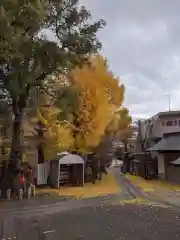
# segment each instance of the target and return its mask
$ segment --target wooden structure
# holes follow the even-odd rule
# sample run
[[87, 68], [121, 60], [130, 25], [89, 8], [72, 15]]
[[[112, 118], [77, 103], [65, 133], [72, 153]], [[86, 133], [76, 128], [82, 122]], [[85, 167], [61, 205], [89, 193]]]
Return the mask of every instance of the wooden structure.
[[51, 186], [57, 188], [64, 185], [84, 185], [84, 161], [79, 155], [73, 154], [64, 153], [57, 155], [50, 163], [50, 171], [49, 178]]
[[173, 167], [172, 163], [180, 157], [180, 133], [178, 132], [176, 133], [172, 133], [164, 134], [162, 139], [155, 145], [152, 148], [148, 149], [151, 153], [156, 152], [157, 156], [158, 166], [158, 175], [160, 179], [167, 180], [175, 182], [180, 182], [180, 177], [179, 172], [180, 174], [180, 168], [174, 167]]
[[169, 167], [167, 168], [167, 172], [168, 180], [171, 182], [180, 184], [180, 157], [170, 163]]
[[152, 159], [151, 155], [147, 152], [137, 152], [139, 153], [128, 154], [126, 153], [123, 163], [124, 167], [123, 170], [125, 173], [128, 172], [134, 175], [144, 177], [142, 178], [149, 179], [153, 179], [157, 177], [157, 163], [156, 159]]

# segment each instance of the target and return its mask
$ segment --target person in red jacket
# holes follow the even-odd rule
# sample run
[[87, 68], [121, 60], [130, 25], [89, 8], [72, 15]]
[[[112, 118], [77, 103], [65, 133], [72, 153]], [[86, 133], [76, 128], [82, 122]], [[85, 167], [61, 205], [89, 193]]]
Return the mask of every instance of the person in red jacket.
[[20, 169], [19, 168], [16, 172], [16, 174], [13, 179], [13, 188], [14, 186], [13, 190], [13, 194], [15, 194], [15, 196], [19, 196], [20, 191], [21, 189], [23, 193], [24, 192], [26, 183], [25, 177], [23, 171]]
[[23, 190], [24, 192], [25, 190], [26, 181], [23, 170], [21, 170], [20, 175], [20, 185]]

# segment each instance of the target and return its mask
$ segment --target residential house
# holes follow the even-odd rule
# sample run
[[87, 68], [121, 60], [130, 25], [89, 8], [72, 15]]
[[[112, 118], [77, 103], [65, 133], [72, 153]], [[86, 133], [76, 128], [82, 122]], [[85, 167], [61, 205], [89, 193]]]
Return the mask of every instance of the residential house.
[[[158, 172], [159, 178], [176, 181], [180, 181], [180, 168], [173, 168], [171, 163], [175, 160], [180, 156], [180, 111], [169, 111], [167, 112], [161, 112], [152, 117], [144, 122], [142, 128], [141, 132], [144, 143], [145, 148], [151, 152], [152, 157], [158, 161]], [[178, 176], [175, 180], [174, 175]]]

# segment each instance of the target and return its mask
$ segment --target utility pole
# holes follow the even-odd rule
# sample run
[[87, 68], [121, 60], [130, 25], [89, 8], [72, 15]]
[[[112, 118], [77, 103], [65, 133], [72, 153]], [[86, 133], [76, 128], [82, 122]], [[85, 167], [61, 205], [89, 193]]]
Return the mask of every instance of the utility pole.
[[171, 110], [171, 100], [172, 94], [167, 94], [166, 96], [168, 99], [168, 106], [170, 112]]

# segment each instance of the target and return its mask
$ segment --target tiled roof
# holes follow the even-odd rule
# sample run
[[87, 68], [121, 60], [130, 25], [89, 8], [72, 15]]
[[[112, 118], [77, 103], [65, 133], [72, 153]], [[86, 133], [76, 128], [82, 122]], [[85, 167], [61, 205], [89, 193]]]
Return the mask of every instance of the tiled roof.
[[176, 159], [176, 160], [171, 162], [171, 164], [176, 165], [180, 165], [180, 158]]
[[152, 118], [157, 118], [169, 116], [180, 116], [180, 110], [176, 110], [178, 111], [170, 111], [160, 112], [154, 115]]
[[147, 150], [151, 151], [180, 151], [180, 134], [179, 132], [177, 133], [173, 133], [165, 134], [163, 138], [156, 144], [151, 148]]

